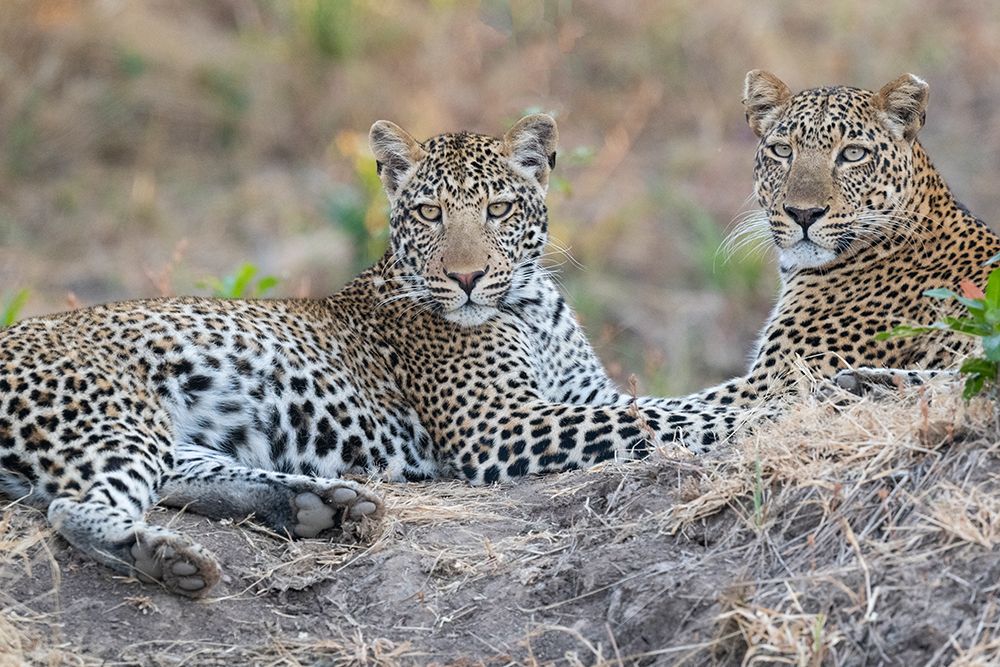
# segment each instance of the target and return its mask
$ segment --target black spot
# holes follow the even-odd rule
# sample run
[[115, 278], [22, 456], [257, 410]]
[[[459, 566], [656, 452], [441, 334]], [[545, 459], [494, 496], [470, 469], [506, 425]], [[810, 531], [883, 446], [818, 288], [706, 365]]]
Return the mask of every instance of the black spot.
[[523, 476], [527, 474], [529, 469], [529, 460], [525, 457], [520, 457], [508, 466], [506, 470], [508, 477], [514, 478]]
[[363, 447], [363, 443], [360, 437], [356, 435], [352, 435], [345, 441], [342, 456], [345, 463], [351, 463], [355, 461], [363, 455], [362, 449]]
[[0, 468], [15, 473], [24, 477], [31, 484], [37, 484], [37, 476], [34, 472], [31, 466], [26, 464], [14, 454], [7, 454], [0, 458]]
[[204, 391], [210, 389], [212, 385], [212, 378], [204, 375], [193, 375], [184, 382], [183, 386], [183, 390], [188, 393]]
[[483, 478], [484, 483], [488, 484], [492, 484], [498, 482], [500, 477], [500, 471], [497, 465], [492, 465], [484, 471]]
[[227, 432], [218, 445], [219, 450], [235, 458], [239, 449], [246, 446], [248, 436], [247, 429], [244, 425]]

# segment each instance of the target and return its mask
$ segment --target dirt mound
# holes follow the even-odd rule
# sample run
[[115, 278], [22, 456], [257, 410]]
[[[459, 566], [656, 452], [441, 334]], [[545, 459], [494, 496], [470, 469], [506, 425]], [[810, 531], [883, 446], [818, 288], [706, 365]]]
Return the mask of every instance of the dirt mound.
[[259, 664], [266, 665], [744, 664], [775, 661], [791, 664], [989, 665], [1000, 662], [1000, 621], [998, 617], [1000, 518], [1000, 446], [994, 405], [984, 400], [965, 405], [955, 385], [940, 384], [901, 396], [802, 405], [790, 417], [710, 459], [663, 452], [650, 461], [530, 480], [514, 486], [475, 490], [456, 483], [382, 485], [392, 511], [383, 533], [368, 547], [343, 547], [313, 540], [289, 543], [247, 522], [229, 525], [160, 509], [151, 517], [195, 535], [220, 557], [228, 577], [209, 600], [192, 602], [118, 576], [79, 556], [46, 529], [40, 513], [21, 507], [7, 508], [0, 523], [0, 664], [205, 665]]

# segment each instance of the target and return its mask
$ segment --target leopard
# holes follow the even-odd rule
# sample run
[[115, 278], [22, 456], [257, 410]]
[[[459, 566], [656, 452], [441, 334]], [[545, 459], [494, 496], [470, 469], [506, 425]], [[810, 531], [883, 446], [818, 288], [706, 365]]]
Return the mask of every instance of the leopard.
[[0, 332], [0, 493], [44, 511], [54, 531], [82, 554], [113, 570], [189, 598], [205, 597], [223, 577], [216, 555], [178, 530], [148, 522], [147, 513], [155, 503], [216, 519], [253, 519], [280, 536], [358, 542], [376, 535], [387, 511], [377, 483], [452, 477], [483, 485], [646, 456], [658, 444], [657, 431], [673, 442], [686, 418], [652, 398], [621, 391], [609, 377], [543, 259], [548, 241], [547, 189], [557, 153], [558, 129], [552, 116], [537, 114], [523, 118], [500, 137], [467, 132], [445, 133], [420, 142], [394, 123], [379, 120], [370, 128], [369, 142], [390, 208], [386, 254], [337, 292], [318, 299], [226, 299], [167, 297], [111, 303], [24, 320]]
[[758, 139], [753, 170], [753, 194], [757, 207], [744, 216], [726, 245], [731, 249], [765, 242], [776, 251], [780, 285], [775, 305], [757, 340], [746, 374], [679, 399], [653, 400], [657, 408], [683, 415], [670, 422], [685, 429], [675, 440], [700, 453], [781, 417], [791, 403], [810, 395], [837, 403], [844, 393], [878, 397], [905, 386], [919, 386], [936, 377], [955, 377], [958, 363], [978, 348], [974, 338], [946, 330], [919, 337], [882, 336], [900, 325], [922, 325], [961, 315], [958, 300], [943, 304], [925, 292], [942, 289], [964, 294], [966, 285], [982, 289], [1000, 252], [1000, 237], [958, 201], [916, 136], [926, 121], [929, 85], [917, 75], [903, 74], [876, 91], [841, 85], [820, 86], [795, 93], [780, 78], [764, 70], [750, 70], [744, 79], [743, 102], [747, 124]]

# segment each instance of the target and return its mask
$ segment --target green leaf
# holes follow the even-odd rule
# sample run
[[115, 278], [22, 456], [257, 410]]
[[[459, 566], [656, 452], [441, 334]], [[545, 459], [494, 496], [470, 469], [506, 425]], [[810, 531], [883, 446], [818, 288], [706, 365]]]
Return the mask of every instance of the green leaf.
[[984, 300], [980, 299], [975, 299], [957, 295], [954, 297], [971, 311], [980, 312], [980, 313], [986, 309], [986, 304]]
[[941, 326], [926, 326], [896, 325], [892, 330], [880, 332], [875, 335], [875, 340], [884, 341], [893, 338], [913, 337], [941, 329]]
[[258, 270], [257, 267], [249, 263], [243, 263], [239, 268], [233, 277], [228, 296], [231, 298], [240, 298], [247, 295], [247, 291], [252, 281]]
[[989, 275], [985, 291], [985, 302], [988, 307], [992, 309], [1000, 308], [1000, 269], [993, 269]]
[[2, 309], [0, 309], [0, 328], [5, 328], [14, 324], [18, 319], [20, 312], [26, 303], [29, 296], [29, 290], [23, 289], [16, 293], [5, 302]]
[[985, 383], [986, 378], [980, 375], [971, 375], [966, 381], [963, 392], [963, 399], [968, 400], [979, 394], [982, 390]]
[[964, 361], [959, 370], [960, 373], [967, 374], [981, 375], [988, 379], [996, 379], [998, 370], [998, 363], [979, 357], [973, 357]]
[[261, 279], [257, 284], [255, 291], [255, 296], [262, 296], [279, 284], [280, 280], [276, 276], [270, 275]]
[[946, 288], [936, 288], [923, 291], [923, 296], [938, 299], [945, 300], [943, 299], [957, 298], [959, 295], [952, 291]]
[[992, 334], [992, 327], [988, 326], [985, 322], [979, 321], [969, 318], [958, 318], [949, 316], [944, 318], [944, 323], [948, 329], [957, 332], [975, 336], [986, 336]]
[[1000, 334], [992, 334], [994, 335], [985, 336], [982, 340], [984, 351], [988, 360], [992, 362], [1000, 362]]
[[255, 284], [254, 280], [259, 272], [258, 267], [251, 263], [243, 263], [232, 273], [220, 279], [213, 277], [209, 277], [196, 283], [199, 288], [210, 289], [215, 297], [228, 299], [255, 298], [261, 296], [275, 287], [281, 281], [275, 276], [271, 275], [263, 276]]

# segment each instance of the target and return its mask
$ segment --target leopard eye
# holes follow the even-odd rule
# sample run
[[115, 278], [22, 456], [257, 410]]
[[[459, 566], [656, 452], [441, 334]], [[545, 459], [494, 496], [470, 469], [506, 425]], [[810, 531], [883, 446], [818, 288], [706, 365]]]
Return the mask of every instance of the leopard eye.
[[428, 204], [421, 204], [416, 209], [418, 216], [426, 222], [437, 222], [441, 220], [442, 211], [439, 206]]
[[489, 217], [495, 219], [500, 219], [506, 216], [512, 209], [514, 203], [507, 201], [501, 201], [499, 202], [495, 202], [488, 205], [487, 210]]
[[840, 157], [843, 162], [858, 162], [868, 155], [868, 149], [860, 146], [848, 146], [841, 152]]
[[775, 156], [783, 159], [791, 156], [793, 151], [791, 145], [784, 143], [775, 143], [770, 146], [770, 150]]

